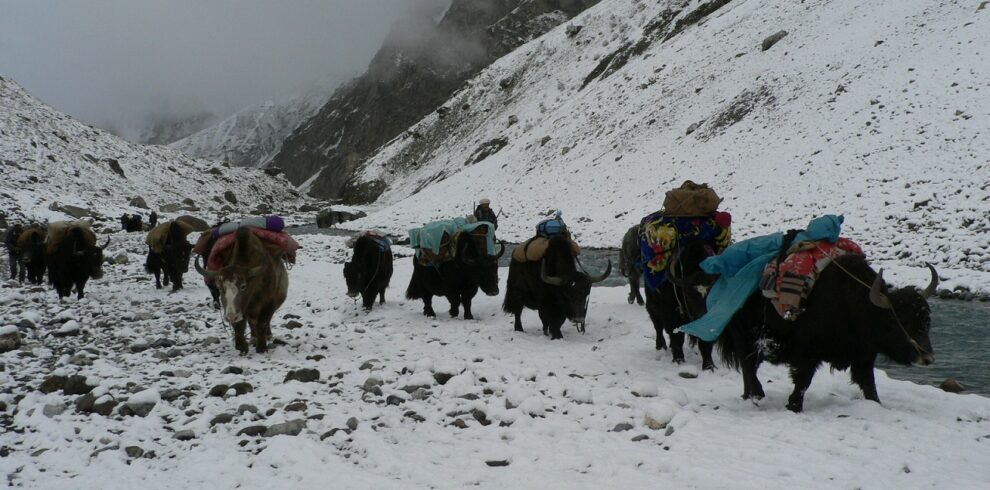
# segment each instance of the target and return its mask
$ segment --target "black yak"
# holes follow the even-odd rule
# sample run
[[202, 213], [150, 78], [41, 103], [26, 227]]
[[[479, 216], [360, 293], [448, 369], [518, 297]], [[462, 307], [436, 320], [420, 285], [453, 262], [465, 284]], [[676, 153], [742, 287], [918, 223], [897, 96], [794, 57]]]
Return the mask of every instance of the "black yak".
[[97, 279], [103, 277], [103, 250], [109, 243], [109, 237], [102, 247], [96, 245], [96, 236], [85, 222], [62, 222], [50, 224], [48, 231], [45, 259], [48, 268], [48, 276], [60, 299], [69, 296], [74, 285], [79, 299], [83, 299], [85, 285], [90, 278]]
[[381, 305], [385, 303], [385, 291], [389, 284], [393, 271], [393, 255], [391, 249], [379, 240], [388, 240], [384, 238], [378, 238], [364, 233], [354, 241], [352, 259], [344, 264], [343, 272], [347, 288], [347, 296], [353, 298], [361, 294], [363, 307], [367, 312], [372, 309], [376, 296], [380, 298]]
[[620, 271], [622, 275], [628, 279], [630, 290], [627, 300], [629, 304], [636, 303], [640, 305], [644, 305], [644, 299], [639, 290], [641, 278], [641, 266], [642, 252], [640, 246], [641, 225], [635, 225], [629, 229], [623, 237], [620, 252]]
[[930, 309], [927, 300], [935, 291], [939, 280], [935, 269], [930, 266], [931, 282], [922, 293], [910, 287], [888, 291], [880, 273], [873, 272], [862, 255], [852, 254], [838, 257], [822, 271], [805, 303], [805, 310], [794, 322], [782, 319], [772, 305], [758, 290], [735, 315], [719, 338], [719, 349], [726, 364], [742, 370], [744, 387], [743, 399], [762, 399], [765, 395], [757, 374], [757, 368], [763, 360], [789, 366], [794, 387], [785, 407], [797, 413], [803, 410], [804, 395], [820, 365], [826, 363], [838, 370], [850, 369], [851, 380], [860, 387], [866, 399], [879, 402], [874, 377], [874, 365], [877, 355], [881, 354], [900, 364], [928, 365], [935, 361], [929, 337]]

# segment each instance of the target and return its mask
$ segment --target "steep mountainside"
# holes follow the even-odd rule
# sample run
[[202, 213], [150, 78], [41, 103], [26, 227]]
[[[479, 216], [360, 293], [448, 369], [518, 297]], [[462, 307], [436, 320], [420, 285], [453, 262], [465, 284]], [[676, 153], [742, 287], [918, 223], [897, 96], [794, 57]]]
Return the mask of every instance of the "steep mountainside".
[[487, 195], [502, 212], [500, 233], [507, 238], [525, 239], [541, 215], [559, 207], [585, 245], [616, 246], [626, 228], [661, 206], [665, 191], [687, 179], [711, 183], [724, 198], [723, 207], [734, 215], [737, 239], [804, 225], [812, 217], [825, 212], [846, 213], [846, 233], [862, 242], [871, 257], [919, 266], [928, 261], [945, 266], [990, 272], [990, 96], [990, 8], [945, 0], [807, 0], [799, 3], [758, 0], [659, 1], [609, 0], [498, 61], [468, 83], [468, 87], [444, 104], [447, 115], [430, 114], [384, 148], [361, 169], [353, 189], [384, 189], [380, 211], [354, 226], [378, 226], [398, 232], [423, 221], [468, 212], [473, 201]]
[[[322, 197], [340, 197], [344, 183], [351, 177], [353, 169], [382, 145], [437, 108], [468, 79], [496, 59], [595, 4], [599, 0], [455, 0], [441, 21], [434, 26], [434, 19], [409, 19], [397, 24], [364, 75], [338, 90], [318, 114], [296, 130], [285, 142], [272, 165], [282, 168], [291, 181]], [[352, 192], [347, 198], [362, 197]]]
[[[218, 163], [190, 158], [174, 150], [158, 146], [143, 146], [127, 142], [104, 131], [87, 126], [57, 111], [34, 98], [9, 78], [0, 77], [0, 167], [3, 177], [0, 183], [0, 209], [16, 220], [60, 220], [70, 215], [114, 218], [124, 212], [148, 213], [152, 208], [166, 215], [189, 213], [213, 220], [217, 213], [230, 213], [269, 208], [277, 211], [299, 202], [299, 197], [282, 176], [270, 176], [257, 169], [227, 168]], [[133, 198], [140, 197], [144, 203]]]
[[272, 101], [242, 110], [216, 124], [168, 145], [170, 147], [193, 157], [224, 161], [236, 166], [251, 166], [255, 167], [267, 165], [281, 148], [284, 140], [301, 124], [310, 118], [327, 102], [329, 89], [325, 89], [294, 96], [284, 100]]
[[217, 123], [218, 117], [214, 114], [207, 112], [180, 116], [176, 115], [161, 115], [151, 118], [133, 137], [133, 141], [141, 144], [154, 145], [166, 145], [187, 137], [207, 128]]

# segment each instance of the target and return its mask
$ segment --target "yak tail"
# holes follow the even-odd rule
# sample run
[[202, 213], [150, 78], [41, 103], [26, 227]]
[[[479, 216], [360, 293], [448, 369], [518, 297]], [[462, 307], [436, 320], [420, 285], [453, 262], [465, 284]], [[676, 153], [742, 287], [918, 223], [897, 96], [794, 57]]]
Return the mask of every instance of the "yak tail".
[[727, 331], [723, 331], [717, 340], [717, 349], [724, 366], [734, 369], [738, 371], [741, 369], [741, 360], [737, 355], [735, 348], [732, 332]]
[[413, 300], [423, 299], [422, 287], [418, 275], [419, 270], [416, 270], [417, 265], [414, 265], [414, 270], [405, 294], [406, 299]]

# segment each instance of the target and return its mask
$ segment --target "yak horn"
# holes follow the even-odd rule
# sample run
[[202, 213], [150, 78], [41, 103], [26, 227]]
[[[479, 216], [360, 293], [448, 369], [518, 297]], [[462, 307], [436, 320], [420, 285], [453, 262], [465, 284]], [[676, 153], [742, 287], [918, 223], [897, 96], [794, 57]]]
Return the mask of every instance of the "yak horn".
[[885, 309], [891, 309], [891, 305], [888, 297], [883, 292], [883, 281], [882, 276], [883, 270], [881, 269], [878, 273], [870, 289], [869, 296], [871, 303], [880, 308]]
[[109, 237], [107, 237], [107, 239], [105, 243], [99, 248], [103, 249], [107, 249], [106, 248], [110, 243], [111, 238]]
[[500, 249], [497, 255], [495, 256], [496, 260], [500, 259], [504, 254], [505, 250], [505, 243], [504, 241], [500, 241]]
[[196, 271], [206, 278], [211, 279], [215, 279], [219, 274], [219, 273], [211, 271], [204, 269], [200, 264], [200, 256], [197, 254], [194, 264]]
[[547, 275], [546, 267], [546, 263], [544, 260], [541, 264], [541, 269], [540, 271], [541, 279], [543, 282], [553, 286], [563, 286], [567, 282], [560, 278], [552, 276]]
[[610, 258], [607, 263], [607, 267], [605, 271], [601, 275], [597, 276], [588, 276], [591, 283], [596, 283], [604, 281], [611, 273], [612, 267]]
[[931, 279], [929, 284], [926, 288], [922, 293], [922, 296], [927, 299], [933, 296], [936, 292], [939, 281], [938, 275], [936, 269], [930, 264], [926, 264], [929, 269], [931, 273]]

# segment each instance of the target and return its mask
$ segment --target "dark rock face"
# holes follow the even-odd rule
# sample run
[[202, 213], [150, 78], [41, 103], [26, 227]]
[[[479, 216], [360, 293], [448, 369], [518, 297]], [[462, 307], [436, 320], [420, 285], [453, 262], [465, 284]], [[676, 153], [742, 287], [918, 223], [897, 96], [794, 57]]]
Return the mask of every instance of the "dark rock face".
[[[357, 203], [370, 202], [385, 190], [381, 183], [347, 185], [355, 170], [383, 144], [398, 136], [423, 117], [435, 111], [467, 80], [500, 57], [596, 4], [600, 0], [455, 0], [444, 17], [436, 26], [429, 17], [408, 19], [396, 25], [364, 75], [339, 89], [319, 112], [287, 138], [272, 164], [283, 169], [290, 182], [298, 185], [322, 170], [310, 192], [317, 197], [338, 198]], [[413, 36], [411, 32], [426, 32], [430, 34]], [[332, 144], [335, 150], [327, 152]]]

